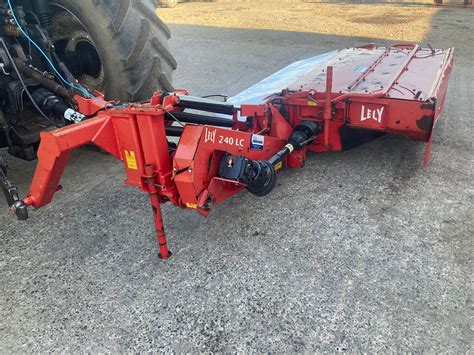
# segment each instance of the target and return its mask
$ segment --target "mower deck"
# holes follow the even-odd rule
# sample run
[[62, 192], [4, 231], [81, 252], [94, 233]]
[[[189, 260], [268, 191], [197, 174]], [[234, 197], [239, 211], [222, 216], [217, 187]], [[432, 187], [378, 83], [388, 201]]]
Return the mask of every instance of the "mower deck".
[[297, 90], [308, 91], [313, 90], [324, 92], [326, 83], [326, 66], [332, 66], [334, 70], [332, 88], [334, 94], [345, 94], [352, 93], [377, 95], [384, 91], [384, 96], [394, 99], [424, 101], [433, 97], [437, 82], [441, 79], [443, 65], [450, 56], [450, 50], [433, 50], [410, 45], [400, 45], [389, 47], [375, 47], [369, 46], [358, 48], [349, 48], [339, 51], [334, 58], [314, 68], [301, 79], [289, 86], [289, 90]]

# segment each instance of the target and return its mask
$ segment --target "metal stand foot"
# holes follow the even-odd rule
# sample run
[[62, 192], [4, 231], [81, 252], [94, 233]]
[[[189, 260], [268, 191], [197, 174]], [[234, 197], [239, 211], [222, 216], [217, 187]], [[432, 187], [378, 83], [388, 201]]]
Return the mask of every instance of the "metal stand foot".
[[155, 226], [157, 234], [157, 239], [160, 251], [159, 254], [160, 259], [166, 259], [170, 257], [171, 253], [168, 248], [167, 243], [160, 204], [157, 188], [155, 185], [156, 181], [156, 176], [151, 165], [147, 165], [145, 168], [145, 172], [147, 175], [147, 180], [154, 218]]
[[164, 260], [170, 258], [172, 256], [172, 252], [168, 250], [168, 254], [165, 258], [160, 252], [158, 255], [159, 258]]

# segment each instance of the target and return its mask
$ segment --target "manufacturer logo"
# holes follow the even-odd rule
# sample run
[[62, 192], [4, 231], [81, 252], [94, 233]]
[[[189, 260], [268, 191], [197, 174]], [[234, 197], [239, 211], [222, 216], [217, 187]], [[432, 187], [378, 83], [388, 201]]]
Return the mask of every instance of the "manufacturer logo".
[[205, 143], [209, 142], [215, 143], [215, 141], [217, 130], [209, 130], [206, 126], [205, 137]]
[[379, 123], [382, 123], [382, 118], [385, 107], [381, 107], [377, 109], [369, 109], [362, 105], [361, 110], [361, 119], [360, 117], [361, 122], [368, 120], [374, 120]]
[[251, 136], [251, 140], [250, 149], [257, 150], [263, 150], [263, 149], [265, 138], [264, 136], [254, 134]]

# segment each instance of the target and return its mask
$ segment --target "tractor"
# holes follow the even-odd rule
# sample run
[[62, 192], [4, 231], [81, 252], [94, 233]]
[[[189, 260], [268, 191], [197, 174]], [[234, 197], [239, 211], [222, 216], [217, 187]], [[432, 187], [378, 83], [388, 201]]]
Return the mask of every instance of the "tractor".
[[[112, 0], [85, 1], [63, 0], [0, 0], [0, 147], [14, 157], [26, 160], [35, 160], [41, 132], [74, 124], [79, 116], [72, 114], [77, 108], [74, 94], [100, 91], [108, 99], [119, 101], [136, 102], [149, 98], [156, 90], [172, 91], [172, 74], [178, 65], [168, 49], [169, 29], [156, 15], [157, 0], [116, 1]], [[16, 188], [6, 179], [7, 167], [7, 154], [0, 154], [0, 184], [6, 192]]]

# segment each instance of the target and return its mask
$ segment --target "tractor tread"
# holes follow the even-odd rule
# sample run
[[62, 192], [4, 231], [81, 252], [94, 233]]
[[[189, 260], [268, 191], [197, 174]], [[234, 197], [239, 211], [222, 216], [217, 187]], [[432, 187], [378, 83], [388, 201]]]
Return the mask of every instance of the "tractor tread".
[[173, 87], [166, 77], [162, 72], [161, 67], [161, 61], [159, 57], [155, 57], [151, 66], [147, 73], [141, 77], [141, 79], [133, 89], [132, 87], [129, 93], [133, 101], [134, 98], [139, 96], [140, 92], [144, 87], [148, 87], [155, 77], [157, 77], [161, 84], [163, 89], [166, 91], [172, 91]]
[[154, 0], [134, 0], [134, 1], [139, 12], [149, 20], [157, 24], [157, 25], [166, 36], [168, 40], [172, 36], [169, 28], [157, 15], [155, 11]]
[[153, 46], [157, 52], [157, 53], [161, 53], [163, 57], [169, 64], [172, 68], [173, 70], [177, 69], [177, 63], [173, 56], [169, 51], [157, 37], [153, 37], [152, 42]]
[[118, 7], [115, 16], [114, 20], [113, 18], [112, 26], [115, 32], [120, 32], [125, 22], [128, 13], [130, 8], [130, 0], [120, 0], [122, 1], [118, 1]]
[[134, 67], [137, 63], [143, 52], [149, 39], [150, 31], [150, 26], [147, 20], [142, 19], [142, 23], [139, 36], [135, 46], [133, 50], [127, 58], [126, 63], [127, 69]]

